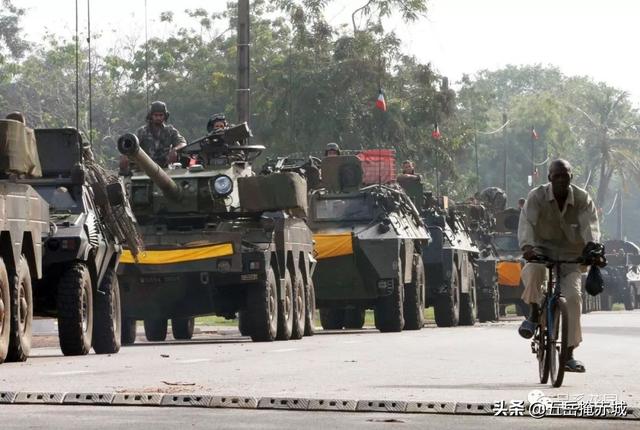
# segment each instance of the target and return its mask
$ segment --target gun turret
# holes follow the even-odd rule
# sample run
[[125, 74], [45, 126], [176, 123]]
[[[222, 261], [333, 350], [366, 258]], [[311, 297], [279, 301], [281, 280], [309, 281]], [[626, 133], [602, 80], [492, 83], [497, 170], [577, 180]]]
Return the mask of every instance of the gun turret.
[[150, 158], [140, 146], [137, 136], [130, 133], [126, 133], [119, 138], [117, 142], [117, 146], [120, 153], [128, 157], [129, 160], [134, 163], [147, 174], [152, 181], [158, 186], [166, 197], [172, 200], [177, 201], [181, 200], [181, 191], [179, 187], [163, 169]]

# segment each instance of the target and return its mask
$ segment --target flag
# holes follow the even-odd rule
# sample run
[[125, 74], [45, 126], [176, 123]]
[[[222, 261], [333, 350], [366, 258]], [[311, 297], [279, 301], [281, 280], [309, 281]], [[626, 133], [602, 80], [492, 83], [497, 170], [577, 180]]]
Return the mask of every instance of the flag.
[[532, 127], [531, 130], [531, 138], [534, 140], [538, 140], [539, 136], [534, 127]]
[[382, 89], [379, 90], [379, 95], [376, 101], [375, 107], [379, 109], [384, 112], [386, 112], [387, 108], [385, 98]]
[[432, 135], [432, 138], [436, 140], [440, 140], [441, 138], [441, 134], [437, 123], [435, 123], [434, 126], [434, 128], [431, 135]]

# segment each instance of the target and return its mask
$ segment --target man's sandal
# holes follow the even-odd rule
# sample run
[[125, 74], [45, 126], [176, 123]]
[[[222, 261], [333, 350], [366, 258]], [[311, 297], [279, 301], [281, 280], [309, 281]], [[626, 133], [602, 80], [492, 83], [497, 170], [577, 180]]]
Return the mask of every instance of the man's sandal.
[[585, 366], [584, 365], [581, 361], [574, 359], [570, 359], [566, 362], [565, 367], [565, 371], [569, 372], [582, 373], [586, 372]]

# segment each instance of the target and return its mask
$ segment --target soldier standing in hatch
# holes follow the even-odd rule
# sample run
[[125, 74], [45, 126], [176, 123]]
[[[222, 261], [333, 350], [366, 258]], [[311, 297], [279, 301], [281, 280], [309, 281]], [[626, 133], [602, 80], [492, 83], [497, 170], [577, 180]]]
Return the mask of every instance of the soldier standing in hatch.
[[324, 157], [339, 156], [340, 154], [340, 149], [337, 143], [331, 143], [327, 144], [324, 155], [326, 156]]
[[158, 164], [162, 167], [166, 167], [170, 163], [177, 161], [177, 151], [187, 145], [186, 140], [175, 127], [166, 123], [169, 117], [169, 113], [165, 103], [161, 101], [154, 101], [151, 105], [147, 117], [147, 124], [139, 128], [136, 133], [142, 149]]

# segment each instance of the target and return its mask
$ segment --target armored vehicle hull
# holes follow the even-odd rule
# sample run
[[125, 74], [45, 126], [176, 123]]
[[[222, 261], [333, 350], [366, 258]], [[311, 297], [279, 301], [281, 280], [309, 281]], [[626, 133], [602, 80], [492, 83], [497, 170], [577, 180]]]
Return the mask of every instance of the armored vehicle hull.
[[612, 310], [613, 303], [623, 303], [626, 310], [630, 310], [637, 309], [640, 305], [640, 248], [632, 242], [619, 240], [611, 240], [603, 242], [606, 250], [607, 266], [601, 270], [605, 286], [603, 291], [599, 296], [602, 310]]

